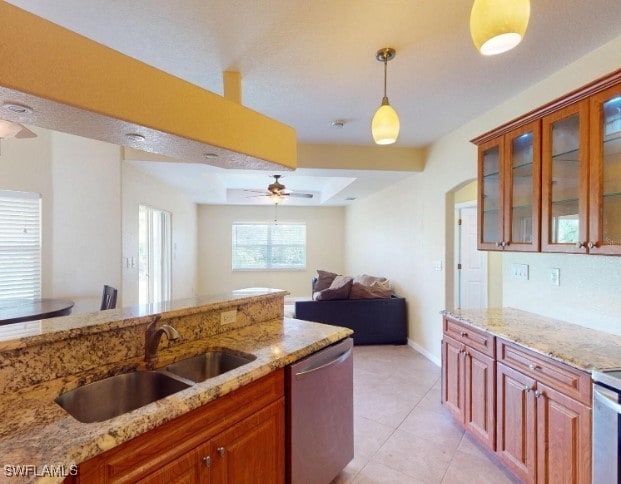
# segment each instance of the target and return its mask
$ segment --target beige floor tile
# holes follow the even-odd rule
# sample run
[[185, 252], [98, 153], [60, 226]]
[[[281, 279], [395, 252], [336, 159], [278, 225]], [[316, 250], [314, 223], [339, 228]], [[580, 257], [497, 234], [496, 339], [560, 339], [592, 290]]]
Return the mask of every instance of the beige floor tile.
[[499, 467], [489, 455], [470, 440], [469, 436], [465, 436], [459, 446], [442, 482], [442, 484], [470, 484], [474, 482], [482, 484], [518, 484], [520, 481]]
[[354, 414], [359, 417], [363, 417], [388, 426], [395, 430], [401, 424], [415, 406], [417, 402], [403, 398], [385, 395], [369, 396], [370, 395], [362, 396], [355, 394], [354, 405]]
[[431, 483], [440, 483], [456, 451], [458, 442], [451, 446], [437, 443], [428, 439], [418, 437], [406, 432], [397, 430], [380, 449], [370, 461], [377, 462], [403, 473], [422, 482]]
[[417, 406], [408, 416], [399, 427], [399, 430], [409, 433], [413, 436], [447, 446], [447, 448], [456, 449], [462, 439], [464, 432], [461, 426], [454, 422], [449, 413], [442, 408], [422, 407]]
[[364, 467], [356, 477], [353, 482], [356, 484], [418, 484], [423, 482], [376, 462], [371, 462]]
[[341, 472], [330, 484], [344, 484], [351, 483], [365, 465], [369, 462], [369, 458], [361, 455], [356, 455], [354, 458]]
[[355, 449], [354, 454], [357, 456], [363, 456], [372, 457], [386, 441], [395, 430], [393, 427], [382, 424], [361, 416], [354, 417], [354, 443]]

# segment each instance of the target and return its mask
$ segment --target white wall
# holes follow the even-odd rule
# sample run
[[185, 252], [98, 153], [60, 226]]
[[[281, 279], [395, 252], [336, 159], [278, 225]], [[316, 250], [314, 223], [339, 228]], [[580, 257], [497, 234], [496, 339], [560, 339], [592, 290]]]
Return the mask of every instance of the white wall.
[[[130, 257], [138, 258], [139, 222], [138, 224], [139, 206], [141, 204], [172, 212], [172, 238], [173, 250], [172, 273], [172, 299], [190, 298], [196, 294], [197, 228], [197, 215], [196, 204], [190, 200], [180, 191], [153, 178], [126, 163], [122, 164], [122, 181], [123, 219], [122, 223], [123, 239], [123, 250], [122, 259]], [[123, 266], [123, 301], [125, 306], [138, 305], [138, 263], [134, 267]]]
[[[440, 354], [441, 326], [440, 311], [445, 308], [447, 299], [445, 272], [435, 271], [433, 261], [452, 257], [447, 251], [447, 237], [453, 237], [445, 228], [453, 217], [453, 197], [451, 191], [466, 181], [476, 178], [476, 148], [469, 140], [597, 78], [619, 68], [620, 36], [574, 63], [444, 137], [430, 147], [424, 172], [409, 177], [396, 186], [362, 200], [347, 208], [346, 238], [350, 247], [355, 240], [356, 247], [346, 252], [346, 271], [351, 272], [384, 272], [392, 279], [399, 293], [408, 299], [409, 338], [438, 359]], [[504, 260], [503, 304], [532, 310], [529, 300], [537, 297], [546, 298], [550, 313], [567, 315], [569, 321], [581, 324], [590, 323], [571, 312], [563, 312], [568, 296], [560, 296], [549, 289], [542, 294], [534, 284], [516, 288], [506, 276], [509, 264]], [[595, 258], [581, 266], [581, 271], [575, 276], [567, 279], [561, 288], [569, 293], [586, 284], [586, 277], [595, 276], [601, 281], [613, 279], [621, 262], [603, 261], [603, 258]], [[613, 302], [615, 293], [619, 294], [619, 286], [614, 284], [607, 286], [602, 283], [600, 289], [611, 296], [604, 297], [613, 307], [603, 313], [601, 303], [592, 304], [588, 299], [582, 298], [574, 303], [584, 305], [581, 314], [592, 312], [591, 321], [619, 311], [621, 302]], [[531, 260], [531, 270], [542, 273], [551, 263], [558, 264], [557, 256], [539, 255]], [[613, 330], [615, 325], [605, 324], [607, 330]], [[571, 265], [569, 257], [563, 267]]]
[[120, 220], [121, 204], [120, 182], [121, 170], [121, 153], [120, 146], [58, 132], [52, 132], [52, 177], [54, 197], [53, 211], [52, 246], [53, 254], [51, 267], [52, 283], [49, 293], [51, 297], [66, 297], [77, 302], [74, 311], [98, 311], [103, 285], [108, 284], [118, 288], [121, 283], [121, 224]]
[[269, 287], [285, 289], [294, 297], [310, 296], [311, 288], [311, 280], [318, 268], [340, 273], [344, 273], [344, 236], [345, 210], [341, 207], [296, 207], [278, 206], [278, 219], [280, 223], [304, 221], [307, 227], [307, 270], [297, 271], [232, 271], [231, 249], [232, 223], [249, 221], [271, 223], [274, 218], [274, 206], [228, 206], [200, 205], [198, 209], [199, 252], [198, 259], [198, 293], [203, 294], [216, 294], [246, 287]]

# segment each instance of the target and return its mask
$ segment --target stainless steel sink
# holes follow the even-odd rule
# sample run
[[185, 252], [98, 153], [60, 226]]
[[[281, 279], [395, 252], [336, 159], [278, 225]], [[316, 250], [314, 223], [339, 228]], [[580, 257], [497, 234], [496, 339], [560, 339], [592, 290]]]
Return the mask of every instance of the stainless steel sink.
[[154, 371], [139, 371], [118, 375], [76, 388], [59, 396], [55, 401], [78, 421], [86, 423], [103, 421], [141, 407], [192, 386], [170, 376]]
[[166, 366], [165, 370], [188, 380], [196, 382], [201, 382], [222, 374], [246, 364], [257, 358], [253, 355], [237, 352], [230, 350], [221, 349], [217, 350], [211, 350], [197, 356], [182, 360], [176, 363]]

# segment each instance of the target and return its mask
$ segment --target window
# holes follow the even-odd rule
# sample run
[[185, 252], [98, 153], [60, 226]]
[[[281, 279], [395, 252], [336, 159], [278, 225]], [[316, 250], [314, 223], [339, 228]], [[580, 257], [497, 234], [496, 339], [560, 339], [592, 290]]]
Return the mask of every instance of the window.
[[143, 205], [139, 205], [139, 304], [146, 304], [171, 300], [171, 268], [172, 264], [171, 237], [171, 213]]
[[41, 226], [40, 222], [41, 198], [39, 194], [35, 193], [0, 190], [0, 299], [19, 298], [39, 298], [41, 294]]
[[301, 270], [306, 268], [306, 225], [302, 223], [293, 224], [234, 223], [232, 227], [232, 270]]

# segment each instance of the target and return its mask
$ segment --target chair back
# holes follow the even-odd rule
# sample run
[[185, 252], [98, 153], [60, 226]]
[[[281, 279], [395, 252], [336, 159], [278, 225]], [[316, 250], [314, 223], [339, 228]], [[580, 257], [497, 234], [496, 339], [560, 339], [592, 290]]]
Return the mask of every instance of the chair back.
[[104, 310], [113, 309], [116, 307], [117, 296], [118, 290], [113, 287], [108, 285], [104, 285], [102, 299], [101, 303], [100, 310]]

